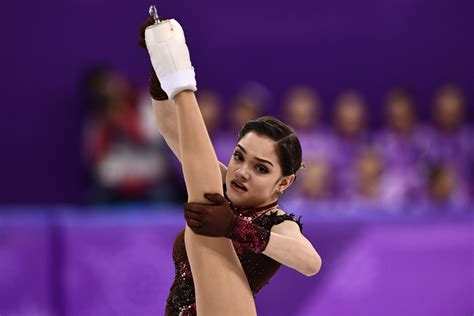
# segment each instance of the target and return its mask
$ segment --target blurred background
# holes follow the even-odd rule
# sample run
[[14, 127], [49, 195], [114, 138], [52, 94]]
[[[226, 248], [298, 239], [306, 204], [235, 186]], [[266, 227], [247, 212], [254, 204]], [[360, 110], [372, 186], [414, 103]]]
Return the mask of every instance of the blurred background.
[[[300, 139], [306, 168], [299, 170], [296, 183], [280, 199], [282, 209], [302, 217], [304, 233], [324, 259], [320, 273], [310, 278], [284, 267], [257, 296], [258, 315], [471, 315], [474, 311], [474, 32], [474, 2], [465, 0], [330, 1], [254, 2], [245, 0], [234, 3], [208, 0], [195, 3], [169, 1], [157, 4], [160, 16], [178, 19], [184, 28], [197, 76], [199, 104], [220, 162], [228, 164], [242, 123], [262, 115], [274, 115], [293, 127]], [[161, 315], [175, 273], [171, 255], [173, 240], [184, 225], [181, 206], [187, 199], [180, 166], [157, 129], [147, 84], [150, 65], [146, 52], [137, 45], [138, 28], [147, 17], [149, 2], [68, 1], [51, 0], [44, 4], [9, 3], [2, 33], [7, 45], [2, 47], [3, 95], [0, 141], [0, 306], [0, 315]]]

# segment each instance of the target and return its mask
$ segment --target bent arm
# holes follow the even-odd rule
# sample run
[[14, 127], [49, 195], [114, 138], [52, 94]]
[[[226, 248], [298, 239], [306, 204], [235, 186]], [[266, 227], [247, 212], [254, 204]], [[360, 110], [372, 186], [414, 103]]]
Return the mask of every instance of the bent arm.
[[[157, 128], [176, 157], [181, 163], [181, 160], [179, 138], [178, 123], [176, 109], [176, 105], [174, 101], [168, 100], [158, 101], [152, 98], [151, 99], [156, 121]], [[225, 176], [227, 171], [227, 167], [221, 162], [219, 162], [219, 166], [222, 177], [222, 183], [226, 182], [225, 181]]]
[[321, 268], [322, 262], [321, 258], [312, 245], [301, 233], [299, 227], [295, 222], [289, 221], [285, 221], [272, 227], [269, 241], [265, 249], [262, 253], [286, 266], [290, 267], [307, 276], [311, 276], [317, 274]]

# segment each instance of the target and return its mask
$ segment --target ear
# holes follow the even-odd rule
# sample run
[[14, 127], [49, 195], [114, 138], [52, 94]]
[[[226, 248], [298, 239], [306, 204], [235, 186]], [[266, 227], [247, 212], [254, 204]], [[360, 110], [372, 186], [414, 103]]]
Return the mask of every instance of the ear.
[[286, 176], [281, 179], [278, 185], [278, 190], [282, 191], [282, 192], [288, 188], [294, 181], [296, 177], [295, 178], [295, 174], [291, 174], [293, 175]]

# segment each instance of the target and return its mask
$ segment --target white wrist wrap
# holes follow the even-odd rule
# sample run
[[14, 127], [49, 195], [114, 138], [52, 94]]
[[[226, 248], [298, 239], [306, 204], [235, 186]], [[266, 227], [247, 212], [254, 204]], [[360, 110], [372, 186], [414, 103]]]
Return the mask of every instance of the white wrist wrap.
[[176, 96], [176, 94], [184, 90], [197, 91], [194, 69], [191, 64], [189, 52], [185, 39], [183, 30], [181, 26], [175, 19], [163, 21], [162, 23], [148, 27], [145, 31], [145, 40], [152, 64], [163, 89], [171, 100]]
[[180, 92], [184, 90], [190, 90], [195, 91], [197, 90], [196, 85], [195, 75], [194, 68], [192, 67], [185, 69], [179, 70], [164, 77], [160, 79], [161, 86], [163, 90], [167, 93], [169, 98], [172, 99]]

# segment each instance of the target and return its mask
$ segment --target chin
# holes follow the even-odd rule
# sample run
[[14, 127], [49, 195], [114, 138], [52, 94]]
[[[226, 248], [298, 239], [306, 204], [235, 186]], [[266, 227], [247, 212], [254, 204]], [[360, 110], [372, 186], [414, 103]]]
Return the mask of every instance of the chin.
[[233, 192], [228, 190], [227, 193], [228, 198], [229, 198], [232, 203], [236, 204], [236, 205], [241, 203], [241, 198], [240, 198]]
[[234, 192], [229, 192], [228, 190], [227, 195], [229, 199], [235, 206], [240, 207], [247, 207], [246, 199], [240, 196], [239, 196]]

